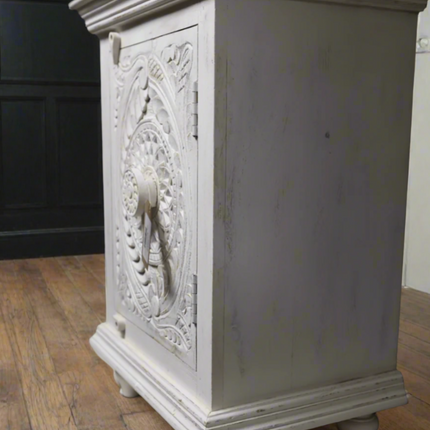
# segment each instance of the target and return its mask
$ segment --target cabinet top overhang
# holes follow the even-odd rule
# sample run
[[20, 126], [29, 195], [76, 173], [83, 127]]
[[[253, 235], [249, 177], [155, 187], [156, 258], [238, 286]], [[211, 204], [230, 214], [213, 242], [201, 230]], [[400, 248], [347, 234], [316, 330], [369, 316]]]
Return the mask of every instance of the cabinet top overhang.
[[[98, 34], [116, 30], [120, 26], [126, 25], [132, 22], [162, 11], [168, 12], [169, 8], [181, 4], [197, 2], [190, 0], [79, 0], [74, 0], [69, 4], [69, 8], [73, 10], [77, 10], [85, 21], [88, 29], [91, 33]], [[425, 9], [428, 0], [284, 0], [287, 1], [297, 1], [317, 3], [335, 4], [360, 7], [366, 7], [398, 11], [418, 13]]]

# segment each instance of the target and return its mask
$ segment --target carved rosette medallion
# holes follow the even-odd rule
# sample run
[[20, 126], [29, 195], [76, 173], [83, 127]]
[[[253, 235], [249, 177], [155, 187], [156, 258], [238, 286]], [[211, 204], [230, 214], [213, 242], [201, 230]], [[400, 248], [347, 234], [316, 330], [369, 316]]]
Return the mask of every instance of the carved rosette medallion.
[[[191, 196], [186, 153], [188, 134], [187, 112], [179, 107], [188, 105], [190, 96], [190, 73], [192, 62], [192, 46], [188, 43], [181, 46], [170, 45], [158, 56], [153, 53], [125, 59], [114, 68], [116, 83], [115, 129], [120, 150], [119, 193], [117, 220], [117, 282], [121, 303], [155, 333], [177, 349], [187, 353], [193, 346], [191, 304], [189, 290], [192, 228], [186, 215]], [[152, 225], [151, 231], [149, 265], [147, 269], [142, 258], [145, 207], [149, 202]]]

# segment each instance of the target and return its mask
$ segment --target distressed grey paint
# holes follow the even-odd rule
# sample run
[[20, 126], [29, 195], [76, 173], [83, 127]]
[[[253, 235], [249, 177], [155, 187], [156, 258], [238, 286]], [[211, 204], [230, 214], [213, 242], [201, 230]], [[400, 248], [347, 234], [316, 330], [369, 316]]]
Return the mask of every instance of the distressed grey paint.
[[323, 385], [395, 369], [397, 343], [409, 143], [413, 63], [416, 16], [375, 10], [280, 1], [246, 1], [224, 2], [218, 32], [224, 31], [227, 47], [224, 61], [227, 75], [225, 165], [225, 211], [221, 213], [225, 221], [224, 408], [280, 393]]

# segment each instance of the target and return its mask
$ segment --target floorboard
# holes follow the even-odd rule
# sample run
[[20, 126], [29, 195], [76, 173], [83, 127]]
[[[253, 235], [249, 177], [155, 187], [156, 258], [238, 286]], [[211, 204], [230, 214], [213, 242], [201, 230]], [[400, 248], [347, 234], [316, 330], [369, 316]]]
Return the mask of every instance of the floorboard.
[[[88, 341], [98, 324], [105, 319], [104, 260], [102, 255], [7, 261], [0, 261], [0, 346], [0, 430], [167, 430], [172, 429], [143, 398], [127, 399], [121, 396], [112, 376], [112, 370], [93, 353]], [[403, 289], [398, 356], [398, 367], [403, 373], [409, 398], [408, 405], [379, 413], [380, 430], [430, 430], [430, 296], [410, 289]], [[336, 430], [336, 425], [322, 427], [318, 430]]]

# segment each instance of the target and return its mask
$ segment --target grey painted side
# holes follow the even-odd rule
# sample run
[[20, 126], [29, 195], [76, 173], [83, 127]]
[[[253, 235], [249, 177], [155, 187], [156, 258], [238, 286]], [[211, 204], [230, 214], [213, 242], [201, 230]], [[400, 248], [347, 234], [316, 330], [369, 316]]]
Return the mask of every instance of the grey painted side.
[[329, 384], [395, 369], [396, 361], [411, 114], [416, 15], [405, 13], [280, 1], [218, 0], [217, 5], [217, 83], [227, 82], [226, 94], [216, 97], [226, 102], [225, 109], [218, 109], [216, 123], [225, 124], [225, 136], [215, 143], [215, 187], [224, 191], [225, 205], [215, 209], [216, 218], [223, 220], [225, 237], [223, 253], [215, 236], [215, 266], [220, 266], [219, 258], [224, 258], [222, 273], [215, 273], [224, 288], [224, 315], [214, 315], [224, 319], [223, 406], [229, 407], [286, 392]]

